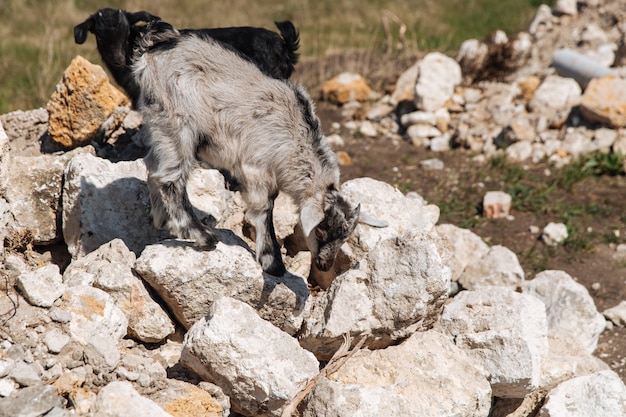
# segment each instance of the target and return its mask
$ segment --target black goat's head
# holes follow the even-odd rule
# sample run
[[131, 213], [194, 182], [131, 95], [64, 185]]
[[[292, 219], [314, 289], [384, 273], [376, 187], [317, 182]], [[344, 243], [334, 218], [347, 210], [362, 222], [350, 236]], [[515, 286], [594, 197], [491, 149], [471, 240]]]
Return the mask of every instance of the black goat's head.
[[120, 9], [105, 8], [99, 10], [84, 21], [74, 27], [74, 36], [76, 44], [82, 44], [85, 42], [89, 31], [95, 35], [99, 45], [101, 41], [112, 42], [117, 43], [121, 40], [128, 40], [132, 27], [141, 21], [146, 23], [161, 19], [159, 17], [144, 11], [131, 13]]
[[85, 42], [89, 32], [96, 36], [97, 48], [103, 61], [113, 76], [115, 80], [126, 92], [135, 104], [140, 94], [139, 88], [132, 76], [131, 67], [135, 49], [138, 41], [145, 32], [148, 25], [162, 21], [159, 17], [144, 11], [131, 13], [120, 9], [105, 8], [99, 10], [84, 21], [74, 27], [74, 36], [76, 44], [81, 44]]

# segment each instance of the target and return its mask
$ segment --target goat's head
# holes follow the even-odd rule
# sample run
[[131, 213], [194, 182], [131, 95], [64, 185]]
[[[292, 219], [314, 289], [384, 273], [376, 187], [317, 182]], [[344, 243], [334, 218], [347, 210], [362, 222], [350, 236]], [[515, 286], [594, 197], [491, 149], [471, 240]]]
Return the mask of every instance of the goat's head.
[[333, 265], [339, 249], [347, 240], [353, 232], [359, 220], [360, 205], [354, 208], [347, 201], [332, 184], [321, 198], [310, 198], [304, 203], [300, 213], [301, 224], [315, 266], [321, 271], [329, 271]]
[[153, 21], [160, 20], [160, 18], [147, 12], [143, 11], [132, 13], [120, 9], [104, 8], [90, 16], [83, 22], [74, 27], [74, 36], [76, 44], [81, 44], [85, 42], [89, 32], [93, 33], [96, 37], [99, 48], [106, 43], [116, 45], [128, 42], [133, 28], [137, 23], [142, 22], [148, 23]]

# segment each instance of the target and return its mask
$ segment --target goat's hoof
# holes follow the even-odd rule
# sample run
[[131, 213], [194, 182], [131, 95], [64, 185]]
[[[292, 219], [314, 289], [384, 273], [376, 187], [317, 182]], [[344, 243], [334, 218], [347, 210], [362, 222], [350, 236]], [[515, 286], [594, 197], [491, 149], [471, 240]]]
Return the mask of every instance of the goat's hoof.
[[205, 235], [200, 238], [197, 238], [194, 242], [194, 246], [197, 248], [202, 250], [206, 250], [210, 251], [216, 249], [218, 241], [218, 237], [211, 235]]

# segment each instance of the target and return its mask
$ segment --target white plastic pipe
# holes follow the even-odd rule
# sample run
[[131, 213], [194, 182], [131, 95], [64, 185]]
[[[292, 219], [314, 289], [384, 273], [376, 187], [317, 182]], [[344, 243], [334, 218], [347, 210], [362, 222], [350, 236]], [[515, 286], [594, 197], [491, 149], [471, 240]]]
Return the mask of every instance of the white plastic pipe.
[[556, 70], [559, 75], [575, 79], [584, 90], [591, 79], [598, 78], [611, 74], [617, 74], [616, 70], [597, 63], [591, 58], [575, 51], [571, 49], [565, 48], [556, 51], [553, 55], [552, 65]]

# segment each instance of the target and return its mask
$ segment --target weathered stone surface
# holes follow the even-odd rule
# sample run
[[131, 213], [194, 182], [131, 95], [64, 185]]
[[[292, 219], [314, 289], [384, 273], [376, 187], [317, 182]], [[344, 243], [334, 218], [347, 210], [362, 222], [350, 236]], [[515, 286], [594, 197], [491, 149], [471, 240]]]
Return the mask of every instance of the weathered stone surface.
[[[431, 330], [416, 333], [399, 345], [380, 350], [362, 350], [352, 357], [335, 373], [317, 385], [305, 401], [303, 416], [312, 416], [397, 415], [433, 417], [446, 416], [484, 416], [488, 414], [491, 401], [491, 388], [486, 378], [466, 354], [440, 333]], [[393, 373], [379, 372], [383, 369], [393, 369]], [[454, 378], [445, 369], [454, 369]], [[363, 400], [358, 402], [351, 401], [356, 397]], [[390, 411], [403, 412], [391, 415]]]
[[415, 104], [418, 110], [430, 111], [434, 111], [444, 106], [454, 93], [454, 89], [461, 81], [461, 69], [458, 63], [453, 59], [439, 52], [431, 52], [418, 62], [418, 74], [415, 89]]
[[39, 108], [25, 111], [19, 110], [0, 115], [0, 123], [2, 123], [4, 130], [10, 143], [21, 140], [28, 144], [27, 149], [19, 149], [12, 147], [12, 152], [25, 156], [32, 156], [40, 154], [33, 149], [40, 146], [38, 139], [46, 133], [48, 126], [48, 111], [44, 108]]
[[440, 323], [441, 329], [452, 338], [457, 346], [466, 350], [470, 356], [486, 370], [495, 397], [522, 398], [533, 390], [539, 387], [542, 364], [548, 353], [548, 326], [544, 304], [533, 296], [518, 293], [506, 288], [498, 287], [486, 287], [476, 291], [461, 291], [444, 309]]
[[550, 335], [548, 339], [549, 345], [549, 352], [543, 362], [541, 373], [540, 386], [552, 386], [560, 381], [609, 369], [609, 367], [605, 362], [589, 353], [586, 347], [581, 344], [573, 337], [569, 338], [565, 338], [561, 335], [554, 336]]
[[535, 92], [532, 98], [528, 104], [530, 110], [539, 115], [546, 118], [551, 125], [562, 125], [573, 107], [580, 104], [582, 91], [580, 86], [575, 80], [554, 75], [549, 75], [541, 84]]
[[172, 415], [166, 412], [154, 402], [140, 395], [134, 388], [130, 382], [122, 381], [116, 381], [110, 383], [101, 389], [93, 405], [90, 410], [91, 415], [102, 417], [172, 417]]
[[2, 160], [0, 167], [0, 195], [6, 199], [12, 219], [12, 229], [17, 232], [30, 234], [36, 244], [46, 244], [58, 241], [61, 237], [61, 231], [57, 229], [61, 212], [60, 201], [62, 190], [63, 173], [68, 161], [77, 153], [73, 152], [60, 156], [45, 155], [37, 156], [14, 156], [10, 154]]
[[197, 416], [208, 417], [222, 417], [227, 414], [229, 410], [225, 410], [211, 395], [211, 394], [195, 385], [182, 381], [172, 379], [167, 381], [167, 387], [149, 395], [148, 398], [153, 401], [165, 411], [176, 417], [193, 417]]
[[315, 298], [311, 311], [299, 335], [300, 343], [322, 360], [328, 360], [341, 344], [345, 333], [374, 335], [371, 346], [383, 347], [409, 335], [417, 329], [429, 328], [438, 318], [449, 287], [450, 277], [449, 269], [443, 264], [436, 245], [432, 240], [425, 238], [420, 239], [404, 236], [383, 240], [354, 267], [336, 278], [327, 292], [323, 295]]
[[436, 228], [437, 233], [444, 238], [444, 243], [450, 246], [451, 259], [449, 263], [451, 271], [451, 281], [457, 281], [465, 268], [474, 258], [479, 258], [485, 255], [489, 250], [489, 246], [483, 241], [481, 237], [469, 230], [461, 228], [452, 224], [438, 224]]
[[510, 214], [512, 198], [509, 194], [502, 191], [488, 191], [483, 198], [483, 215], [489, 219], [495, 219], [506, 218]]
[[615, 75], [609, 75], [604, 77], [591, 80], [588, 85], [582, 97], [581, 106], [582, 113], [587, 119], [605, 124], [614, 128], [626, 127], [626, 80]]
[[388, 223], [388, 227], [378, 228], [369, 226], [365, 224], [359, 224], [347, 243], [342, 248], [337, 258], [335, 270], [340, 273], [346, 270], [356, 263], [382, 240], [407, 234], [417, 237], [431, 232], [439, 218], [439, 210], [437, 206], [427, 204], [422, 200], [407, 197], [389, 184], [370, 178], [358, 178], [346, 182], [342, 185], [341, 190], [349, 201], [361, 204], [361, 211]]
[[463, 76], [467, 82], [471, 82], [477, 74], [485, 70], [489, 56], [489, 48], [487, 44], [477, 39], [469, 39], [462, 42], [456, 57], [456, 59], [461, 67]]
[[61, 352], [64, 347], [70, 342], [70, 337], [64, 333], [58, 330], [54, 329], [48, 332], [47, 332], [44, 338], [44, 342], [49, 352], [53, 353], [57, 353]]
[[160, 296], [166, 302], [177, 319], [187, 328], [206, 315], [212, 303], [223, 296], [230, 296], [246, 303], [257, 309], [260, 315], [288, 333], [293, 334], [301, 327], [306, 302], [309, 295], [304, 278], [289, 274], [279, 278], [265, 274], [245, 245], [224, 234], [227, 243], [220, 242], [214, 251], [199, 251], [186, 242], [168, 241], [158, 244], [148, 246], [137, 260], [135, 270]]
[[105, 121], [116, 106], [128, 105], [129, 101], [127, 97], [109, 83], [107, 75], [101, 67], [90, 63], [81, 56], [76, 56], [65, 71], [61, 80], [47, 105], [49, 116], [49, 134], [54, 141], [67, 148], [71, 148], [87, 144], [95, 138], [101, 124]]
[[543, 230], [541, 237], [544, 242], [549, 246], [556, 246], [559, 244], [564, 242], [568, 237], [568, 233], [566, 225], [562, 223], [558, 223], [550, 222]]
[[63, 190], [63, 233], [69, 251], [75, 259], [87, 254], [113, 239], [120, 238], [130, 250], [137, 254], [148, 244], [157, 242], [166, 236], [165, 232], [159, 231], [153, 226], [150, 214], [150, 203], [146, 184], [147, 174], [145, 166], [141, 160], [125, 162], [112, 163], [88, 154], [79, 154], [71, 160], [66, 169]]
[[9, 139], [3, 126], [1, 119], [0, 120], [0, 160], [1, 162], [3, 156], [9, 151]]
[[525, 161], [531, 157], [533, 152], [533, 143], [526, 141], [522, 141], [511, 144], [513, 145], [507, 147], [506, 152], [507, 157], [513, 161], [521, 162]]
[[[476, 416], [505, 417], [521, 404], [521, 398], [495, 398], [490, 410], [482, 409], [483, 400], [460, 402], [467, 392], [475, 400], [479, 384], [465, 372], [474, 367], [463, 360], [469, 353], [439, 342], [428, 329], [440, 314], [442, 299], [433, 299], [432, 289], [445, 287], [432, 274], [449, 268], [454, 279], [473, 269], [484, 276], [466, 285], [481, 288], [484, 280], [526, 292], [516, 262], [498, 264], [488, 256], [514, 259], [509, 252], [493, 250], [469, 231], [444, 233], [437, 223], [439, 211], [414, 192], [405, 194], [372, 180], [358, 180], [358, 187], [349, 186], [351, 204], [362, 204], [363, 213], [388, 222], [390, 227], [376, 228], [360, 224], [354, 237], [344, 245], [327, 289], [307, 288], [305, 279], [310, 269], [310, 256], [298, 231], [297, 209], [288, 201], [276, 200], [274, 221], [287, 269], [302, 276], [276, 279], [261, 275], [249, 280], [247, 292], [243, 279], [226, 282], [235, 273], [226, 266], [215, 268], [221, 276], [216, 295], [234, 290], [249, 297], [257, 315], [282, 327], [296, 338], [307, 334], [313, 350], [329, 355], [343, 339], [339, 331], [348, 329], [355, 340], [367, 333], [369, 351], [362, 351], [348, 363], [342, 381], [323, 379], [314, 391], [322, 394], [311, 401], [322, 407], [306, 409], [307, 415], [416, 415], [412, 404], [432, 406], [435, 415], [446, 415], [445, 409]], [[131, 336], [133, 324], [124, 325], [121, 311], [88, 320], [67, 308], [69, 295], [53, 302], [50, 308], [35, 307], [33, 294], [50, 295], [59, 288], [15, 288], [18, 278], [52, 262], [64, 268], [63, 235], [58, 229], [54, 241], [31, 240], [36, 221], [22, 221], [29, 229], [20, 231], [10, 205], [40, 197], [44, 187], [53, 191], [52, 183], [31, 181], [29, 171], [36, 167], [44, 179], [48, 170], [59, 170], [55, 158], [70, 158], [46, 133], [49, 117], [46, 108], [0, 116], [5, 135], [0, 128], [1, 177], [9, 186], [29, 184], [17, 198], [0, 192], [0, 277], [0, 323], [0, 417], [8, 400], [22, 398], [11, 414], [18, 415], [39, 398], [29, 387], [54, 386], [63, 402], [46, 413], [46, 417], [95, 416], [96, 393], [112, 380], [127, 381], [172, 415], [196, 417], [216, 408], [208, 393], [227, 415], [231, 403], [218, 386], [203, 381], [194, 386], [175, 379], [194, 381], [195, 376], [180, 366], [182, 332], [156, 344], [145, 337], [120, 337], [124, 330]], [[556, 64], [555, 49], [569, 46], [588, 63], [595, 63], [616, 74], [626, 75], [623, 12], [626, 0], [578, 0], [578, 16], [563, 15], [541, 6], [528, 31], [517, 35], [496, 31], [474, 45], [477, 58], [486, 47], [486, 59], [471, 77], [464, 71], [463, 82], [437, 111], [416, 110], [414, 99], [420, 61], [410, 68], [389, 95], [388, 86], [368, 97], [382, 99], [364, 104], [354, 101], [341, 105], [342, 122], [331, 123], [329, 133], [370, 136], [395, 148], [405, 141], [437, 151], [460, 146], [472, 151], [472, 163], [485, 163], [491, 157], [502, 156], [529, 164], [546, 163], [557, 169], [591, 152], [626, 152], [626, 129], [584, 117], [567, 89], [546, 98], [546, 107], [529, 105], [542, 83], [555, 73], [587, 86], [576, 73], [567, 76]], [[77, 185], [91, 193], [87, 199], [104, 196], [94, 207], [84, 237], [120, 222], [110, 213], [138, 215], [85, 253], [76, 255], [66, 273], [67, 285], [106, 289], [109, 293], [75, 293], [75, 309], [90, 317], [89, 309], [111, 310], [122, 305], [115, 294], [128, 301], [129, 251], [114, 248], [131, 229], [138, 236], [153, 234], [145, 190], [145, 168], [132, 175], [117, 172], [119, 166], [93, 158], [83, 162], [95, 168]], [[564, 291], [555, 283], [552, 303], [564, 311], [558, 321], [580, 323], [570, 331], [548, 326], [548, 352], [541, 362], [538, 383], [527, 383], [538, 348], [523, 350], [511, 335], [531, 333], [507, 328], [498, 321], [511, 322], [518, 328], [533, 322], [521, 314], [498, 313], [476, 321], [484, 331], [456, 339], [483, 342], [488, 331], [495, 343], [476, 354], [500, 354], [501, 374], [511, 375], [516, 359], [523, 363], [510, 390], [525, 391], [609, 369], [606, 360], [619, 370], [618, 352], [614, 351], [615, 329], [595, 357], [590, 352], [588, 323], [581, 321], [577, 292]], [[204, 168], [194, 171], [187, 187], [195, 210], [202, 221], [220, 228], [226, 251], [245, 258], [245, 264], [258, 268], [250, 249], [254, 249], [254, 228], [245, 218], [241, 194], [226, 189], [221, 174]], [[111, 161], [133, 161], [145, 152], [146, 136], [139, 117], [126, 106], [116, 106], [98, 128], [97, 139], [81, 149]], [[421, 169], [456, 170], [444, 156], [416, 161], [400, 161], [393, 172], [399, 184]], [[594, 381], [600, 394], [567, 412], [584, 412], [588, 402], [600, 411], [611, 410], [610, 384], [607, 379]], [[269, 349], [265, 345], [248, 355], [229, 359], [224, 368], [253, 362], [262, 372], [271, 373], [280, 363], [258, 362]], [[205, 258], [188, 243], [163, 241], [164, 234], [147, 243], [185, 247], [188, 252], [174, 260], [202, 269]], [[190, 295], [193, 283], [205, 288], [209, 274], [196, 275], [175, 264], [174, 273]], [[137, 187], [119, 187], [105, 195], [100, 189], [114, 189], [93, 179], [114, 171], [112, 182], [136, 181]], [[134, 289], [129, 290], [132, 307], [128, 320], [141, 317], [145, 299]], [[134, 414], [137, 398], [115, 395], [116, 407]], [[402, 357], [403, 344], [414, 337], [424, 337], [419, 347]], [[448, 295], [464, 294], [462, 283], [449, 282]], [[611, 255], [617, 264], [626, 258], [619, 244]], [[151, 321], [155, 332], [169, 333], [170, 325]], [[389, 242], [399, 242], [415, 254], [408, 257]], [[335, 135], [332, 149], [340, 152], [347, 144]], [[61, 210], [58, 194], [44, 204]], [[353, 164], [360, 165], [360, 150], [349, 151]], [[413, 309], [426, 316], [411, 326]], [[425, 387], [419, 387], [417, 377], [430, 378]], [[138, 257], [146, 242], [132, 249]], [[61, 245], [45, 248], [39, 245], [55, 242]], [[407, 371], [414, 358], [422, 362]], [[470, 264], [485, 263], [484, 271]], [[48, 176], [60, 185], [57, 173]], [[106, 247], [112, 251], [92, 257]], [[608, 288], [600, 279], [601, 289], [597, 296]], [[401, 276], [398, 282], [388, 277], [395, 274]], [[263, 387], [262, 376], [253, 381]], [[538, 339], [531, 336], [521, 346]], [[25, 207], [23, 215], [36, 212]], [[178, 303], [192, 304], [191, 297]]]
[[617, 305], [607, 309], [602, 314], [609, 320], [616, 325], [621, 326], [626, 325], [626, 301], [622, 301]]
[[149, 343], [158, 343], [174, 332], [174, 324], [165, 311], [151, 297], [140, 278], [133, 274], [132, 268], [136, 260], [135, 256], [120, 239], [114, 239], [87, 255], [72, 262], [64, 272], [63, 281], [69, 285], [91, 285], [108, 293], [113, 299], [115, 303], [124, 313], [128, 320], [128, 333], [132, 338]]
[[626, 386], [615, 372], [606, 370], [572, 379], [564, 382], [549, 392], [544, 404], [538, 413], [538, 417], [591, 417], [622, 416], [626, 415]]
[[213, 303], [206, 317], [198, 320], [186, 334], [181, 357], [181, 363], [198, 374], [207, 381], [217, 383], [231, 399], [233, 410], [246, 415], [265, 416], [280, 416], [281, 408], [295, 396], [318, 372], [319, 363], [311, 353], [301, 348], [295, 339], [259, 317], [253, 308], [244, 303], [228, 297], [223, 297]]
[[222, 221], [228, 208], [228, 192], [225, 187], [225, 183], [223, 175], [216, 170], [208, 169], [195, 169], [190, 175], [187, 185], [189, 198], [196, 214], [201, 221], [207, 223], [216, 223]]
[[394, 90], [391, 96], [391, 102], [396, 105], [399, 103], [407, 101], [412, 103], [414, 99], [414, 91], [419, 69], [419, 60], [401, 74], [396, 82]]
[[93, 367], [94, 373], [109, 373], [115, 369], [120, 361], [120, 353], [117, 346], [117, 341], [107, 335], [93, 334], [89, 338], [85, 346], [84, 351], [85, 362]]
[[34, 364], [30, 364], [19, 360], [14, 362], [10, 368], [8, 376], [17, 383], [20, 387], [27, 387], [38, 386], [42, 384], [42, 380], [36, 367]]
[[570, 275], [563, 271], [547, 270], [536, 275], [534, 279], [527, 281], [525, 287], [525, 292], [537, 297], [545, 304], [550, 332], [554, 337], [573, 338], [578, 340], [581, 345], [585, 347], [590, 355], [595, 350], [599, 337], [606, 325], [605, 319], [597, 310], [594, 302], [586, 288], [574, 280]]
[[51, 307], [56, 300], [64, 294], [65, 290], [65, 286], [62, 282], [62, 278], [59, 269], [57, 265], [49, 264], [30, 272], [22, 274], [17, 278], [17, 284], [26, 299], [33, 305], [41, 307]]
[[476, 257], [467, 265], [457, 280], [464, 288], [472, 290], [487, 286], [504, 286], [515, 290], [524, 283], [525, 274], [515, 253], [503, 246], [499, 245], [495, 245], [488, 250], [482, 257]]
[[91, 336], [98, 334], [107, 336], [116, 340], [120, 339], [126, 335], [128, 320], [121, 310], [116, 306], [111, 298], [104, 291], [88, 286], [74, 286], [67, 289], [62, 298], [59, 309], [67, 311], [71, 314], [71, 320], [68, 327], [72, 339], [83, 344], [87, 344]]
[[40, 385], [23, 389], [16, 392], [16, 395], [8, 398], [0, 398], [0, 417], [26, 417], [41, 416], [47, 413], [55, 407], [61, 407], [63, 404], [63, 399], [57, 393], [55, 387]]
[[552, 10], [557, 13], [571, 15], [577, 15], [578, 13], [577, 4], [577, 0], [557, 0]]
[[365, 79], [360, 74], [345, 72], [338, 75], [332, 79], [326, 82], [322, 86], [322, 95], [324, 99], [337, 104], [345, 104], [354, 101], [364, 101], [368, 100], [371, 93], [371, 90]]

